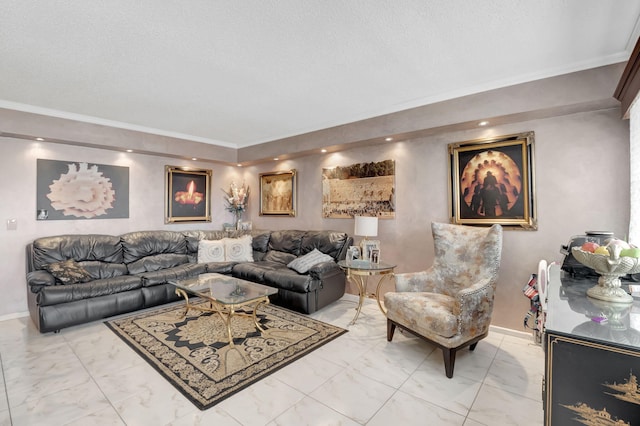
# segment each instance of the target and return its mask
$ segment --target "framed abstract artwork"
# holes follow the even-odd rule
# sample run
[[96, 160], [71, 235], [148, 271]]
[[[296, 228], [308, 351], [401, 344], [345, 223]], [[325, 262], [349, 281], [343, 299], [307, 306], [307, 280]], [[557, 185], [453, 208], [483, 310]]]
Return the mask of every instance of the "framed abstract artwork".
[[523, 133], [449, 144], [450, 194], [450, 214], [452, 223], [468, 225], [486, 225], [499, 224], [507, 228], [533, 230], [537, 230], [534, 164], [534, 132]]
[[264, 173], [260, 173], [260, 207], [259, 216], [287, 216], [296, 217], [297, 189], [296, 177], [297, 173], [295, 169], [287, 171], [280, 171]]
[[188, 167], [165, 166], [165, 223], [194, 222], [211, 222], [210, 201], [212, 171], [207, 169], [196, 169]]

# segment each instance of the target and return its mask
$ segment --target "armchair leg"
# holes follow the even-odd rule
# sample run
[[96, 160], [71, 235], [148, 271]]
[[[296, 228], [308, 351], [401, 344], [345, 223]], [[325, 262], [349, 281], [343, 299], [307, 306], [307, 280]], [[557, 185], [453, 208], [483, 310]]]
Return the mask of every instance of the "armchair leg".
[[454, 369], [455, 362], [456, 350], [447, 348], [442, 348], [445, 367], [445, 373], [448, 378], [452, 378]]
[[391, 342], [395, 331], [396, 326], [391, 320], [387, 320], [387, 339], [390, 343]]
[[478, 342], [476, 342], [470, 345], [470, 351], [474, 351], [476, 347]]

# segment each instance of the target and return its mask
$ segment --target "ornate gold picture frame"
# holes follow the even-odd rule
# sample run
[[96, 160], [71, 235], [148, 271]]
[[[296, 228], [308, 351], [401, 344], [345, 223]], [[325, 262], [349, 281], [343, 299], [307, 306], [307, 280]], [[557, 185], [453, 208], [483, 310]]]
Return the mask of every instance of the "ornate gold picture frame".
[[165, 166], [165, 223], [194, 222], [211, 222], [210, 197], [211, 179], [212, 171], [207, 169], [198, 169], [187, 167]]
[[297, 189], [297, 182], [296, 184], [297, 173], [295, 169], [287, 171], [280, 171], [264, 173], [260, 173], [260, 207], [259, 216], [287, 216], [296, 217]]
[[450, 214], [452, 223], [468, 225], [486, 225], [499, 224], [507, 228], [533, 230], [537, 230], [534, 165], [534, 131], [517, 134], [453, 143], [448, 145], [450, 160], [449, 164], [450, 174]]

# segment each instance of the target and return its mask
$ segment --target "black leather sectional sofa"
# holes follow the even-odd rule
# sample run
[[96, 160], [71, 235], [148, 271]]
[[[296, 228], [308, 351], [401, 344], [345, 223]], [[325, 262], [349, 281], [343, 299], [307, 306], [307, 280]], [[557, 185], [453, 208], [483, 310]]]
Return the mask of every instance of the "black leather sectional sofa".
[[[304, 313], [312, 313], [343, 296], [345, 289], [345, 274], [337, 265], [337, 261], [344, 259], [353, 239], [343, 232], [290, 230], [282, 231], [250, 231], [254, 262], [216, 262], [198, 263], [198, 248], [200, 240], [216, 240], [243, 236], [242, 232], [203, 231], [144, 231], [127, 233], [119, 236], [101, 235], [64, 235], [40, 238], [26, 247], [28, 305], [31, 317], [40, 332], [58, 331], [63, 328], [177, 300], [173, 286], [166, 283], [170, 280], [192, 277], [207, 272], [217, 272], [278, 288], [278, 294], [271, 298], [273, 303]], [[315, 249], [331, 256], [332, 260], [315, 265], [302, 274], [286, 266], [292, 260], [309, 253]], [[80, 273], [71, 280], [61, 276], [56, 268], [61, 266], [79, 267]]]

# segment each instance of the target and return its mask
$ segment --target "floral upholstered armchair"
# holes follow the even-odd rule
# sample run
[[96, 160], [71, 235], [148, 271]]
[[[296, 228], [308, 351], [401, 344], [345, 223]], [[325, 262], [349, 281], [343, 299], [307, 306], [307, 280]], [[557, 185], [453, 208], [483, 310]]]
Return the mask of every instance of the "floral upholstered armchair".
[[387, 340], [391, 342], [397, 326], [439, 346], [443, 351], [446, 376], [450, 379], [453, 375], [456, 351], [467, 346], [474, 350], [477, 342], [487, 336], [492, 314], [495, 290], [501, 256], [502, 240], [502, 227], [498, 224], [485, 228], [439, 223], [432, 223], [435, 251], [434, 264], [426, 271], [396, 275], [396, 292], [386, 293], [384, 298], [387, 311]]

